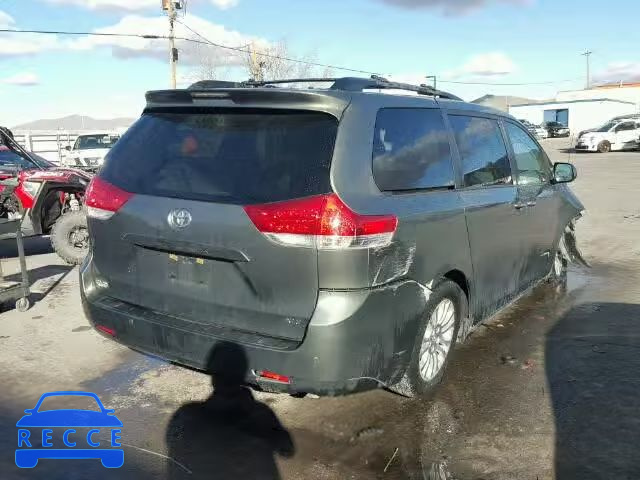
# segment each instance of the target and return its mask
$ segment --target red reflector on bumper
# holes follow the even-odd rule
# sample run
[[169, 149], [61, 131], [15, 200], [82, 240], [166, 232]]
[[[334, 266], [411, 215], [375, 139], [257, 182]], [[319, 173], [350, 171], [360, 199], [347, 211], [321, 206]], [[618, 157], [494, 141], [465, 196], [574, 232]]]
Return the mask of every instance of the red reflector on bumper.
[[284, 383], [290, 383], [290, 380], [288, 376], [278, 374], [273, 372], [267, 371], [261, 371], [257, 373], [259, 377]]
[[115, 330], [102, 325], [96, 325], [96, 329], [106, 334], [111, 336], [115, 336], [116, 333]]

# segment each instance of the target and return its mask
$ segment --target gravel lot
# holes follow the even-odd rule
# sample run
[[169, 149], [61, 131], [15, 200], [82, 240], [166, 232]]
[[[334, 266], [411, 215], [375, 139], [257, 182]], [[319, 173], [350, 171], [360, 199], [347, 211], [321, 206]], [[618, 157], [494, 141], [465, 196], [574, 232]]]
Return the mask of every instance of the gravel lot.
[[[226, 422], [195, 404], [185, 408], [185, 404], [204, 400], [211, 394], [211, 378], [137, 353], [99, 336], [88, 327], [79, 302], [77, 270], [62, 264], [51, 251], [46, 239], [27, 239], [28, 261], [36, 303], [26, 314], [10, 309], [0, 314], [0, 476], [4, 478], [91, 479], [106, 478], [284, 478], [289, 479], [420, 478], [437, 464], [458, 479], [551, 479], [640, 478], [637, 447], [640, 443], [640, 248], [640, 152], [600, 154], [569, 154], [566, 139], [545, 140], [544, 146], [555, 161], [573, 161], [580, 175], [572, 187], [588, 209], [578, 226], [579, 244], [593, 268], [572, 267], [566, 292], [544, 285], [478, 330], [456, 352], [443, 383], [430, 400], [408, 400], [379, 390], [342, 398], [297, 398], [256, 393], [251, 425]], [[84, 390], [96, 392], [124, 423], [125, 464], [120, 470], [107, 470], [96, 460], [68, 461], [42, 460], [34, 470], [19, 470], [13, 463], [16, 435], [15, 424], [25, 408], [32, 408], [42, 393], [54, 390]], [[5, 274], [17, 272], [14, 241], [1, 241], [0, 248]], [[278, 421], [289, 433], [278, 439], [268, 431]]]

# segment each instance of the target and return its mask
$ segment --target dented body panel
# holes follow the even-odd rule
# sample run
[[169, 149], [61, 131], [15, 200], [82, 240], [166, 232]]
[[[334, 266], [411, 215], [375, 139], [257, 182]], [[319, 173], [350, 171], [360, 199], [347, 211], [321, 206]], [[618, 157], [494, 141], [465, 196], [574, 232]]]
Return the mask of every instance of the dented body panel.
[[[80, 271], [84, 311], [92, 323], [117, 330], [116, 340], [139, 350], [197, 369], [206, 369], [208, 354], [217, 341], [231, 341], [242, 345], [247, 357], [249, 368], [245, 379], [247, 383], [264, 390], [289, 393], [304, 392], [322, 395], [338, 395], [392, 384], [401, 378], [411, 353], [416, 329], [428, 297], [428, 290], [414, 281], [397, 282], [378, 288], [349, 291], [320, 291], [315, 312], [309, 323], [304, 342], [270, 342], [264, 336], [239, 332], [231, 329], [203, 329], [198, 332], [176, 325], [175, 320], [158, 314], [152, 315], [129, 304], [105, 302], [103, 290], [95, 284], [94, 261], [90, 258]], [[290, 384], [271, 382], [259, 378], [255, 373], [262, 370], [285, 373], [292, 379]], [[375, 320], [383, 317], [389, 320], [383, 322]]]
[[[425, 97], [319, 91], [288, 93], [275, 88], [237, 91], [220, 90], [221, 97], [194, 96], [186, 106], [177, 94], [152, 98], [148, 108], [210, 108], [254, 111], [288, 109], [332, 115], [338, 122], [326, 187], [357, 215], [394, 215], [398, 225], [389, 243], [378, 247], [336, 249], [277, 245], [257, 230], [240, 205], [169, 197], [137, 195], [108, 221], [89, 219], [93, 250], [80, 271], [83, 308], [92, 323], [113, 332], [117, 341], [190, 367], [204, 369], [209, 353], [220, 340], [242, 344], [248, 359], [247, 383], [266, 390], [335, 395], [400, 383], [409, 364], [430, 292], [444, 278], [454, 279], [468, 296], [469, 316], [460, 330], [459, 338], [548, 275], [558, 248], [568, 259], [580, 259], [572, 225], [584, 207], [566, 186], [548, 182], [536, 185], [518, 183], [513, 152], [503, 126], [513, 118], [485, 107]], [[439, 111], [447, 128], [455, 183], [446, 188], [396, 192], [382, 192], [372, 177], [372, 154], [376, 117], [380, 108], [418, 108]], [[511, 184], [464, 187], [461, 158], [447, 117], [452, 111], [498, 120], [514, 175]], [[170, 229], [165, 225], [168, 213], [177, 208], [189, 210], [194, 222], [188, 229]], [[256, 373], [265, 370], [290, 377], [290, 383], [268, 381]]]

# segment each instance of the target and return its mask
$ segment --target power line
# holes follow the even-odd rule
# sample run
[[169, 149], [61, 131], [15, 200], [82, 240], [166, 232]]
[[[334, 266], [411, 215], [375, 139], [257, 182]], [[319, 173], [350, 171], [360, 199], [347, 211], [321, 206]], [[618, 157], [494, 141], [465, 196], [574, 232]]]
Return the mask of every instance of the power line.
[[568, 79], [551, 81], [539, 82], [508, 83], [498, 83], [484, 82], [464, 81], [460, 81], [442, 80], [438, 79], [438, 83], [460, 84], [465, 85], [473, 85], [496, 86], [521, 86], [544, 85], [550, 85], [569, 82], [579, 80], [579, 78], [575, 78], [571, 79]]
[[[121, 33], [93, 32], [46, 30], [2, 29], [0, 29], [0, 33], [26, 33], [82, 36], [93, 36], [116, 37], [169, 40], [171, 37], [164, 35]], [[379, 75], [379, 72], [375, 72], [328, 64], [304, 60], [261, 52], [254, 52], [259, 56], [315, 66], [370, 75]], [[486, 82], [464, 81], [442, 80], [438, 78], [438, 83], [469, 85], [500, 86], [516, 86], [549, 85], [574, 81], [578, 80], [579, 78], [539, 82], [507, 83], [496, 83]], [[179, 23], [193, 33], [201, 38], [202, 40], [184, 37], [173, 37], [177, 40], [213, 46], [223, 49], [234, 51], [247, 54], [247, 46], [239, 47], [234, 47], [213, 42], [208, 39], [181, 21], [177, 19], [175, 21]]]
[[[88, 32], [70, 31], [44, 30], [1, 29], [0, 33], [24, 33], [47, 34], [84, 36], [96, 36], [121, 37], [151, 39], [164, 39], [168, 40], [172, 37], [164, 35], [150, 35], [126, 33]], [[303, 60], [261, 52], [255, 52], [255, 54], [264, 57], [288, 61], [294, 63], [306, 64], [308, 65], [371, 75], [375, 75], [380, 73], [346, 67]], [[192, 38], [180, 37], [173, 37], [177, 40], [181, 40], [201, 44], [209, 45], [224, 49], [243, 53], [247, 53], [246, 47], [233, 47], [213, 42], [207, 39], [203, 40], [197, 40]], [[177, 19], [175, 21], [183, 25], [193, 31], [193, 30]], [[202, 38], [206, 38], [198, 34]]]
[[[202, 43], [218, 46], [196, 31], [184, 23], [177, 19], [175, 19], [176, 22], [181, 24], [182, 25], [194, 34], [201, 38], [201, 39], [205, 41]], [[228, 47], [231, 48], [235, 48], [244, 51], [243, 49], [247, 49], [250, 45], [251, 44], [247, 44], [241, 47]]]
[[[297, 63], [320, 67], [331, 68], [331, 69], [347, 71], [372, 75], [379, 75], [379, 73], [334, 65], [297, 59], [293, 58], [256, 51], [254, 55], [270, 58], [288, 61], [293, 63]], [[243, 53], [247, 53], [246, 47], [232, 47], [212, 42], [202, 35], [196, 32], [183, 22], [176, 20], [179, 23], [203, 39], [209, 44], [216, 47]]]
[[[24, 33], [47, 34], [79, 36], [95, 36], [118, 37], [138, 38], [147, 39], [170, 39], [170, 37], [165, 35], [143, 34], [118, 33], [96, 32], [64, 31], [44, 30], [0, 29], [0, 33]], [[175, 39], [202, 44], [207, 44], [210, 42], [201, 41], [184, 37], [174, 37]]]

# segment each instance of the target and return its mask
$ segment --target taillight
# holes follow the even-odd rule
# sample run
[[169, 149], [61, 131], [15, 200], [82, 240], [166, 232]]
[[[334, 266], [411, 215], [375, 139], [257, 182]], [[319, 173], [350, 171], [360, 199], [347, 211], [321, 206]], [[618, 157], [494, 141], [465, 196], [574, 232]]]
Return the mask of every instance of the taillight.
[[111, 328], [101, 325], [96, 325], [96, 329], [110, 336], [115, 336], [116, 334], [115, 330]]
[[103, 220], [110, 218], [116, 212], [134, 195], [125, 191], [96, 176], [95, 175], [88, 186], [85, 195], [85, 204], [87, 207], [87, 215], [90, 217]]
[[257, 372], [258, 377], [283, 383], [290, 383], [290, 378], [287, 376], [283, 375], [273, 372], [265, 370]]
[[258, 230], [275, 242], [291, 246], [312, 247], [329, 250], [351, 248], [369, 248], [386, 246], [390, 244], [397, 226], [397, 218], [393, 215], [361, 215], [354, 212], [345, 205], [336, 194], [326, 194], [295, 200], [258, 205], [244, 206], [245, 211]]

